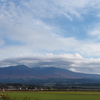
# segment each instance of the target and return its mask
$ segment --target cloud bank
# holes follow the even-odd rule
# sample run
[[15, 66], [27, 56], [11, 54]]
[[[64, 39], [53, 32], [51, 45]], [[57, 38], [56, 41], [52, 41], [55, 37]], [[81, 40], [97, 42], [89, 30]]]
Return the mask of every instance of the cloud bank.
[[100, 59], [86, 59], [81, 56], [82, 55], [77, 54], [73, 55], [69, 54], [60, 55], [46, 54], [48, 55], [43, 56], [45, 55], [41, 56], [39, 55], [34, 55], [34, 57], [26, 57], [22, 58], [24, 57], [16, 58], [11, 58], [3, 60], [0, 61], [0, 67], [6, 67], [20, 65], [25, 65], [32, 68], [33, 67], [54, 67], [59, 68], [66, 69], [76, 72], [86, 73], [93, 74], [100, 74], [99, 69], [100, 69], [99, 64], [100, 66]]

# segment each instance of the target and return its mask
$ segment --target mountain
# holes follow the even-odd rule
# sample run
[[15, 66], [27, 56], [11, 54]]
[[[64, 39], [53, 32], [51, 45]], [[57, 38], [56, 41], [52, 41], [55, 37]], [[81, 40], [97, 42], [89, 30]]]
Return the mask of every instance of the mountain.
[[24, 79], [29, 78], [42, 79], [57, 78], [65, 78], [74, 79], [89, 78], [100, 78], [100, 75], [92, 74], [86, 74], [73, 72], [65, 69], [63, 69], [52, 67], [46, 67], [40, 68], [38, 67], [34, 68], [30, 68], [24, 65], [19, 65], [17, 66], [12, 66], [8, 67], [0, 68], [0, 79], [8, 79], [6, 78], [13, 79], [21, 79], [19, 78]]
[[42, 68], [38, 67], [34, 68], [30, 68], [24, 65], [20, 65], [16, 66], [12, 66], [0, 68], [0, 83], [17, 83], [32, 84], [39, 84], [39, 85], [47, 83], [62, 83], [60, 84], [67, 83], [78, 83], [76, 82], [81, 83], [100, 83], [100, 75], [93, 74], [89, 74], [79, 73], [74, 72], [64, 69], [57, 68], [53, 67], [44, 67]]

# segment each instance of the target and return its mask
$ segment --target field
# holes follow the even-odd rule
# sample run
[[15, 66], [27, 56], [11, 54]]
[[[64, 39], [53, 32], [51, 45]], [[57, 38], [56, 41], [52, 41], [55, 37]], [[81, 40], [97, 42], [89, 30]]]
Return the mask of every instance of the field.
[[30, 97], [30, 100], [37, 100], [38, 97], [39, 99], [40, 100], [100, 100], [100, 92], [85, 92], [77, 91], [79, 92], [75, 91], [77, 92], [73, 91], [75, 92], [70, 91], [72, 92], [64, 91], [54, 91], [56, 92], [50, 91], [43, 91], [39, 92], [41, 91], [36, 92], [32, 92], [28, 91], [30, 92], [26, 91], [11, 91], [7, 92], [6, 90], [5, 94], [6, 96], [8, 92], [8, 95], [12, 98], [17, 97], [17, 99], [15, 100], [19, 99], [17, 100], [23, 100], [23, 98], [27, 97], [25, 96]]

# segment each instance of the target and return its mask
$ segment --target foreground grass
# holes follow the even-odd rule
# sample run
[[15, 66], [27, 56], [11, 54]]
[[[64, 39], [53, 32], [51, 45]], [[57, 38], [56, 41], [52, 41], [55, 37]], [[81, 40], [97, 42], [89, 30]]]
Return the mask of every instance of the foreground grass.
[[17, 97], [17, 99], [15, 100], [19, 99], [17, 100], [23, 100], [23, 98], [27, 97], [25, 96], [30, 97], [30, 100], [37, 100], [38, 97], [39, 99], [40, 100], [95, 100], [96, 97], [96, 100], [100, 100], [100, 92], [85, 92], [77, 91], [79, 92], [75, 91], [77, 92], [70, 91], [72, 92], [60, 91], [54, 91], [56, 92], [52, 91], [43, 91], [39, 92], [41, 91], [36, 92], [32, 92], [28, 91], [30, 92], [20, 91], [11, 91], [13, 92], [9, 91], [9, 92], [6, 91], [5, 95], [7, 95], [7, 92], [11, 98]]

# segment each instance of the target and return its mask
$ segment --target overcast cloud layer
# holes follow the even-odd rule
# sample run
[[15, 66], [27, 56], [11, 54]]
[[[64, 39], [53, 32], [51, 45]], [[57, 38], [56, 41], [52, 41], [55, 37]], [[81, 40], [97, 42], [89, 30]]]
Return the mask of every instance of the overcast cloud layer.
[[29, 66], [30, 67], [52, 67], [50, 66], [68, 69], [73, 71], [89, 73], [100, 73], [99, 71], [100, 45], [100, 0], [47, 0], [0, 0], [0, 65], [1, 67], [5, 67], [11, 65], [24, 64]]

